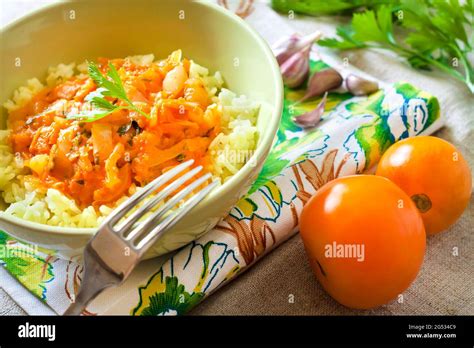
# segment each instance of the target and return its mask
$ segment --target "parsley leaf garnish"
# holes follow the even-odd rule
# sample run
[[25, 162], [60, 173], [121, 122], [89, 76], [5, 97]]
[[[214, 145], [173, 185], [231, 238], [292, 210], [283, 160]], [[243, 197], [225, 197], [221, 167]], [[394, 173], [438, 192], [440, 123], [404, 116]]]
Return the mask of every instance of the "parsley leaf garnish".
[[[94, 107], [90, 110], [82, 110], [79, 114], [68, 115], [67, 118], [72, 119], [79, 119], [85, 122], [92, 122], [105, 117], [119, 110], [123, 110], [124, 109], [136, 111], [143, 116], [149, 118], [150, 116], [138, 108], [128, 97], [119, 75], [113, 64], [109, 62], [107, 75], [103, 75], [95, 63], [89, 61], [88, 66], [88, 74], [99, 88], [90, 94], [84, 99]], [[108, 97], [121, 100], [124, 105], [115, 105], [105, 98]]]

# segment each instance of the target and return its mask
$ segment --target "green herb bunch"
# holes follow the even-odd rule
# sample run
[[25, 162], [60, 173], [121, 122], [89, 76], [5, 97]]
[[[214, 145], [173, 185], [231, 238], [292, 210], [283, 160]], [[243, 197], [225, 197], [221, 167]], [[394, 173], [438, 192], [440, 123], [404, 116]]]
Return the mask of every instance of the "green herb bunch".
[[473, 52], [473, 45], [474, 11], [473, 0], [466, 0], [461, 3], [459, 0], [337, 0], [330, 1], [322, 0], [272, 0], [273, 9], [286, 13], [292, 11], [309, 15], [328, 15], [352, 13], [352, 20], [349, 26], [338, 26], [337, 31], [338, 37], [325, 39], [318, 41], [319, 45], [342, 50], [358, 48], [382, 48], [391, 50], [405, 57], [414, 68], [426, 70], [437, 68], [465, 83], [471, 92], [474, 93], [474, 68], [467, 55]]

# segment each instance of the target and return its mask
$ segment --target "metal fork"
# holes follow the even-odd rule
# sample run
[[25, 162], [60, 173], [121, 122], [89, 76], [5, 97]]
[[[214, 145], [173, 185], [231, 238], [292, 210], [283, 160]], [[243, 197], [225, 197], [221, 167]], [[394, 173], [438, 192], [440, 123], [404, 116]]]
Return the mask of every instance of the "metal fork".
[[[195, 162], [192, 160], [184, 162], [157, 178], [142, 189], [138, 191], [111, 213], [102, 224], [98, 231], [85, 247], [84, 254], [84, 263], [85, 271], [81, 286], [74, 303], [65, 311], [64, 315], [79, 315], [93, 299], [97, 297], [104, 289], [121, 284], [130, 274], [145, 253], [156, 241], [162, 234], [174, 226], [216, 186], [217, 182], [213, 181], [187, 199], [180, 207], [173, 211], [170, 210], [177, 205], [195, 190], [211, 178], [211, 174], [206, 174], [200, 177], [174, 195], [168, 201], [164, 201], [186, 182], [194, 178], [203, 168], [199, 166], [190, 170], [174, 180], [127, 217], [126, 216], [135, 206], [149, 197], [157, 190], [190, 167]], [[160, 203], [164, 203], [151, 214], [140, 222], [144, 215], [152, 211]], [[125, 216], [125, 220], [120, 222]]]

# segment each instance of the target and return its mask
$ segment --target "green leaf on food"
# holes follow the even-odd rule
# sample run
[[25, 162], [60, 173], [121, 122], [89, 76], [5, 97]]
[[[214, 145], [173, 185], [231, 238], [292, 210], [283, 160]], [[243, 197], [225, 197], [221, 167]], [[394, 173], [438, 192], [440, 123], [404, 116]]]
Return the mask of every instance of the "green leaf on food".
[[101, 108], [107, 110], [113, 110], [118, 106], [116, 106], [104, 98], [107, 91], [105, 88], [101, 87], [96, 90], [95, 91], [90, 93], [86, 96], [85, 101], [87, 101], [98, 108]]
[[[113, 64], [109, 61], [107, 74], [103, 75], [95, 63], [89, 61], [88, 66], [88, 74], [98, 87], [95, 91], [90, 93], [85, 99], [94, 108], [90, 110], [82, 110], [78, 113], [71, 113], [66, 117], [70, 119], [78, 119], [85, 122], [92, 122], [103, 118], [117, 111], [125, 109], [134, 111], [149, 119], [150, 116], [138, 108], [128, 97], [118, 72]], [[121, 101], [122, 105], [115, 104], [106, 99], [107, 97]]]

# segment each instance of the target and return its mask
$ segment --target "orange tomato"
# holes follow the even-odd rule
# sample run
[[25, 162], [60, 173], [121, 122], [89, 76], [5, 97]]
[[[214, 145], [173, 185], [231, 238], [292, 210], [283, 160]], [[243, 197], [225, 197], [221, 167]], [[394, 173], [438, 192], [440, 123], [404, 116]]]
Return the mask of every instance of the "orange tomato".
[[427, 234], [431, 235], [443, 231], [456, 222], [466, 208], [470, 199], [472, 187], [472, 180], [469, 165], [458, 150], [450, 143], [439, 138], [428, 136], [421, 136], [406, 139], [399, 142], [390, 147], [381, 158], [376, 174], [386, 177], [395, 183], [410, 196], [417, 206], [422, 216]]
[[407, 289], [418, 273], [424, 257], [426, 236], [422, 220], [414, 204], [403, 191], [387, 179], [373, 175], [359, 175], [335, 179], [322, 187], [307, 203], [303, 210], [300, 221], [300, 231], [311, 266], [317, 278], [324, 288], [335, 300], [348, 307], [362, 309], [372, 308], [385, 304]]

